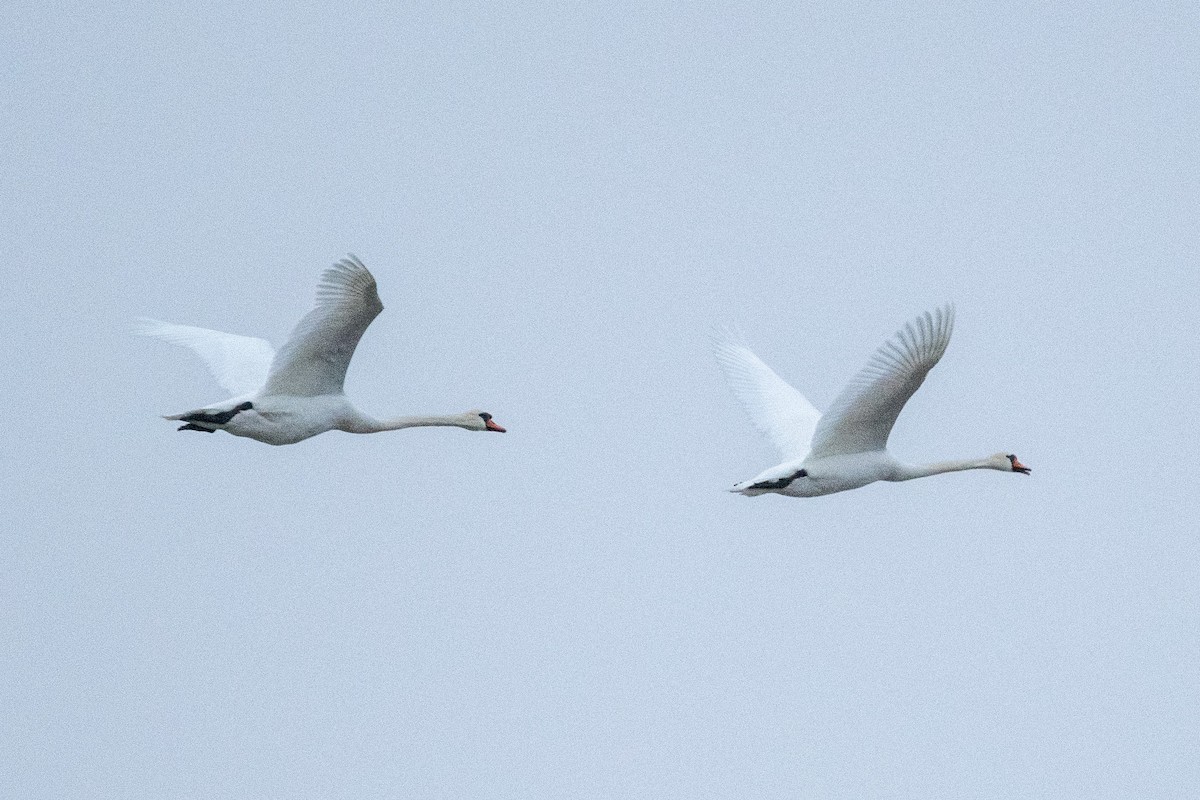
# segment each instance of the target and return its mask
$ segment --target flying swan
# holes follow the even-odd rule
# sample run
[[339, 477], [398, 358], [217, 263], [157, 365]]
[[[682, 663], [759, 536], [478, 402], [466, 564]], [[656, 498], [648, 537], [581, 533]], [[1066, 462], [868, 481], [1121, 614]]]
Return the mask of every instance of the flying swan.
[[953, 330], [954, 308], [950, 304], [912, 320], [889, 341], [879, 348], [865, 367], [847, 384], [824, 415], [753, 353], [737, 333], [726, 330], [716, 332], [713, 350], [735, 397], [743, 404], [754, 426], [776, 446], [785, 461], [748, 480], [736, 484], [730, 491], [748, 496], [772, 493], [798, 497], [814, 497], [857, 488], [878, 481], [901, 481], [949, 472], [974, 469], [992, 469], [1029, 475], [1030, 471], [1015, 455], [1000, 453], [984, 458], [912, 466], [899, 463], [886, 449], [888, 436], [902, 408], [945, 352]]
[[212, 433], [219, 430], [274, 445], [292, 444], [330, 430], [369, 433], [428, 426], [452, 426], [475, 431], [506, 432], [487, 412], [475, 410], [443, 416], [410, 416], [378, 421], [356, 410], [342, 391], [346, 371], [361, 336], [382, 309], [375, 279], [357, 257], [350, 255], [324, 272], [317, 290], [315, 306], [302, 318], [278, 353], [263, 339], [146, 319], [141, 320], [135, 332], [192, 349], [204, 360], [220, 384], [234, 395], [229, 400], [165, 418], [185, 423], [177, 429]]

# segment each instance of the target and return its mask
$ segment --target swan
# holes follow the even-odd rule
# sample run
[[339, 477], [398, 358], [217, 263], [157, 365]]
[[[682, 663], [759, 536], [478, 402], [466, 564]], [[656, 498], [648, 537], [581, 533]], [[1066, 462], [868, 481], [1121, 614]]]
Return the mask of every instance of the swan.
[[185, 423], [177, 429], [212, 433], [218, 430], [274, 445], [292, 444], [330, 430], [369, 433], [430, 426], [452, 426], [474, 431], [506, 432], [486, 411], [472, 410], [460, 414], [400, 417], [378, 421], [358, 411], [343, 394], [343, 381], [356, 346], [372, 320], [383, 310], [375, 279], [359, 259], [352, 254], [323, 272], [316, 294], [315, 306], [301, 319], [278, 352], [264, 339], [142, 318], [134, 332], [189, 348], [204, 360], [220, 384], [233, 395], [229, 400], [164, 418]]
[[785, 461], [746, 481], [737, 483], [730, 491], [750, 497], [770, 493], [799, 497], [819, 496], [858, 488], [877, 481], [902, 481], [955, 471], [982, 469], [1031, 474], [1014, 454], [999, 453], [988, 457], [912, 466], [900, 463], [886, 449], [887, 439], [899, 413], [946, 350], [954, 325], [954, 307], [949, 304], [912, 320], [881, 346], [863, 369], [845, 386], [824, 415], [753, 353], [739, 333], [723, 328], [714, 334], [714, 353], [733, 393], [746, 410], [754, 426], [776, 446]]

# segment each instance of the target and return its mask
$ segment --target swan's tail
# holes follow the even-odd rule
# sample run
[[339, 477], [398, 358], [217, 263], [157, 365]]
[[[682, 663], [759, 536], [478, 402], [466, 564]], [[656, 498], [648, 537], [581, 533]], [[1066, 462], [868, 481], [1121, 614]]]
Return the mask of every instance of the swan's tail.
[[757, 496], [766, 493], [766, 490], [759, 486], [756, 486], [754, 480], [748, 480], [737, 483], [727, 491], [749, 497]]

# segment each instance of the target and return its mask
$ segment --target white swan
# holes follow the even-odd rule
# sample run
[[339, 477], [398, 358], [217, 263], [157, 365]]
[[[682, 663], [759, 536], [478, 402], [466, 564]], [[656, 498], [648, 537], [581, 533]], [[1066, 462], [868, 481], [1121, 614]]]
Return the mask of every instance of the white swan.
[[946, 350], [953, 329], [954, 309], [950, 304], [912, 320], [889, 341], [884, 344], [835, 399], [825, 416], [754, 354], [738, 335], [728, 330], [717, 332], [713, 350], [735, 396], [743, 404], [755, 426], [776, 446], [786, 461], [729, 490], [749, 496], [773, 493], [799, 497], [817, 496], [853, 489], [878, 481], [900, 481], [948, 472], [973, 469], [993, 469], [1005, 472], [1031, 473], [1014, 455], [1001, 453], [985, 458], [911, 466], [896, 461], [886, 449], [888, 436], [902, 408]]
[[383, 309], [372, 274], [352, 254], [323, 273], [314, 308], [303, 317], [278, 353], [266, 340], [143, 318], [135, 332], [192, 349], [206, 362], [220, 384], [234, 395], [230, 400], [164, 418], [184, 422], [177, 430], [212, 432], [220, 430], [275, 445], [292, 444], [330, 430], [370, 433], [424, 426], [453, 426], [475, 431], [506, 432], [487, 412], [474, 410], [452, 415], [402, 417], [379, 421], [360, 413], [343, 394], [343, 380], [356, 346], [369, 324]]

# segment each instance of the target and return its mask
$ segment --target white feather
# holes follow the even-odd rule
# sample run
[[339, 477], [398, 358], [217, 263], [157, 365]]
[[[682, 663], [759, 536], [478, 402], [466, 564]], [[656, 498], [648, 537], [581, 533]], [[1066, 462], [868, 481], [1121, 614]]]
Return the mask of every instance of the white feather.
[[797, 390], [781, 378], [751, 351], [740, 332], [727, 328], [719, 328], [714, 332], [713, 341], [714, 354], [725, 375], [728, 385], [749, 416], [752, 423], [776, 448], [785, 460], [801, 459], [808, 454], [811, 440], [821, 417], [820, 412]]
[[221, 386], [234, 395], [251, 394], [264, 386], [275, 351], [271, 344], [264, 339], [233, 334], [197, 327], [170, 323], [148, 318], [140, 318], [134, 329], [136, 333], [188, 348], [201, 357]]
[[304, 397], [339, 393], [343, 390], [344, 380], [350, 362], [359, 340], [369, 325], [383, 309], [373, 276], [355, 256], [351, 255], [323, 272], [314, 307], [296, 325], [287, 341], [274, 357], [263, 393]]
[[817, 427], [813, 437], [811, 455], [815, 458], [885, 449], [889, 435], [902, 409], [946, 351], [953, 330], [954, 308], [948, 305], [913, 319], [875, 352], [865, 367], [850, 381], [835, 399]]

